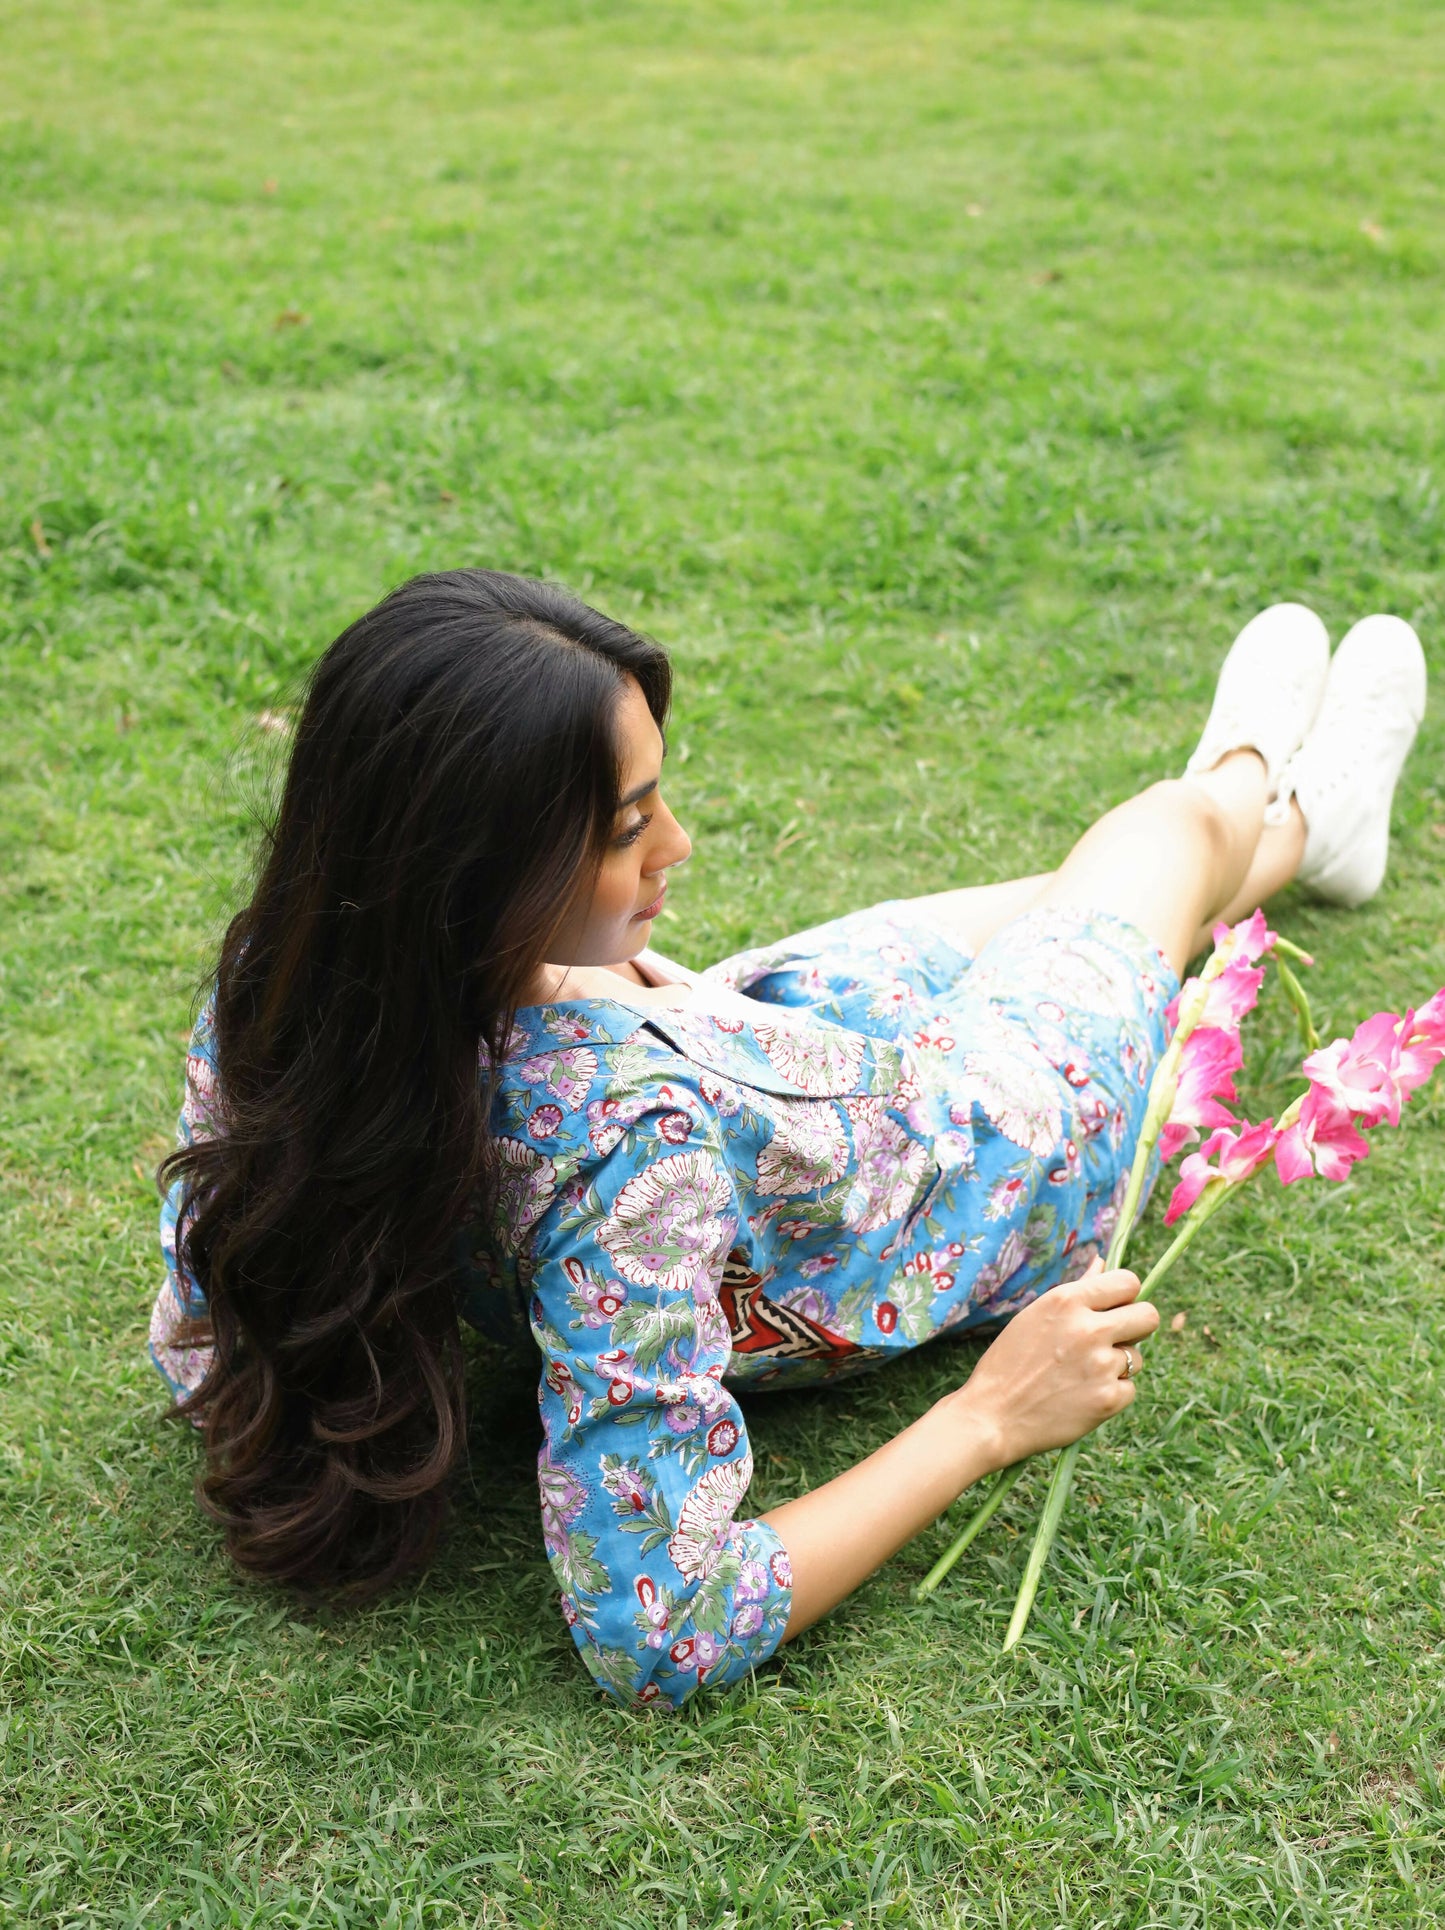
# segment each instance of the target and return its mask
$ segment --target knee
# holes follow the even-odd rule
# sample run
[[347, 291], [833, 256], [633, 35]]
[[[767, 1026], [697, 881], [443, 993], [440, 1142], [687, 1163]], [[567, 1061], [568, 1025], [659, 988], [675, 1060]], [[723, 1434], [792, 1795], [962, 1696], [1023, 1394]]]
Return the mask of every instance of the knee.
[[1236, 856], [1237, 828], [1228, 813], [1216, 799], [1201, 787], [1185, 779], [1165, 779], [1156, 783], [1142, 794], [1139, 801], [1149, 812], [1152, 820], [1175, 826], [1181, 843], [1193, 846], [1201, 860], [1212, 868], [1227, 866]]

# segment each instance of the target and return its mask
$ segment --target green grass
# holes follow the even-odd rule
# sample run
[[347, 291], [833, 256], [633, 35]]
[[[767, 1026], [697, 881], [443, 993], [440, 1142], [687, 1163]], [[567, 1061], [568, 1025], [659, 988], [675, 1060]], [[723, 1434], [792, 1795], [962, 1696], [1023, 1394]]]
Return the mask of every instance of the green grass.
[[[527, 1387], [479, 1358], [479, 1389], [496, 1386], [444, 1558], [417, 1587], [357, 1617], [314, 1617], [232, 1578], [189, 1498], [194, 1442], [164, 1425], [142, 1338], [157, 1274], [150, 1170], [171, 1126], [191, 997], [241, 882], [277, 744], [258, 724], [342, 623], [409, 571], [470, 561], [555, 575], [668, 642], [680, 665], [673, 790], [699, 849], [660, 941], [692, 962], [873, 899], [1037, 868], [1104, 805], [1180, 764], [1232, 629], [1265, 600], [1304, 597], [1339, 631], [1374, 606], [1411, 616], [1440, 668], [1445, 49], [1436, 5], [1006, 4], [586, 0], [342, 5], [6, 5], [0, 84], [0, 996], [0, 1921], [58, 1925], [1275, 1925], [1430, 1922], [1445, 1906], [1441, 1097], [1429, 1097], [1344, 1188], [1281, 1196], [1272, 1183], [1202, 1240], [1167, 1292], [1189, 1325], [1152, 1347], [1139, 1404], [1092, 1447], [1024, 1649], [996, 1654], [1044, 1481], [1034, 1473], [932, 1602], [910, 1592], [952, 1531], [942, 1523], [751, 1684], [659, 1723], [603, 1705], [571, 1653], [539, 1546]], [[1391, 882], [1357, 917], [1285, 901], [1284, 927], [1322, 956], [1314, 991], [1334, 1025], [1445, 979], [1445, 741], [1437, 702], [1399, 803]], [[916, 1414], [968, 1368], [967, 1349], [938, 1347], [867, 1383], [752, 1405], [760, 1507], [824, 1476]], [[1253, 1098], [1276, 1104], [1288, 1072], [1289, 1017], [1277, 999], [1260, 1014]]]

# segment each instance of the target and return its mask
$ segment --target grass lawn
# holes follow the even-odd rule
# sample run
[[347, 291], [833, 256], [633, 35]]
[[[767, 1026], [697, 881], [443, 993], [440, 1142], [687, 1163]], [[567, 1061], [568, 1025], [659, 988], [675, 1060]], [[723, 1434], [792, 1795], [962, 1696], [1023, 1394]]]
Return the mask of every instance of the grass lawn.
[[[317, 1616], [231, 1577], [190, 1498], [195, 1443], [166, 1425], [142, 1338], [158, 1271], [151, 1172], [170, 1135], [193, 993], [239, 890], [279, 747], [264, 723], [340, 625], [408, 572], [471, 561], [556, 576], [667, 642], [680, 667], [672, 794], [699, 847], [658, 942], [692, 963], [871, 900], [1039, 868], [1104, 805], [1181, 764], [1232, 631], [1262, 602], [1300, 596], [1341, 630], [1378, 606], [1413, 618], [1441, 677], [1445, 51], [1438, 5], [752, 0], [410, 0], [403, 6], [63, 0], [3, 10], [0, 148], [0, 1922], [33, 1925], [1275, 1925], [1436, 1922], [1445, 1905], [1444, 1106], [1437, 1090], [1342, 1188], [1259, 1193], [1210, 1229], [1163, 1296], [1189, 1323], [1151, 1346], [1141, 1400], [1093, 1445], [1025, 1647], [997, 1655], [1044, 1477], [1035, 1473], [926, 1607], [911, 1592], [951, 1531], [940, 1524], [756, 1680], [659, 1722], [607, 1706], [573, 1656], [539, 1544], [530, 1388], [479, 1356], [475, 1448], [445, 1555], [424, 1582], [358, 1616]], [[1438, 700], [1399, 801], [1391, 880], [1358, 916], [1285, 899], [1279, 922], [1321, 957], [1313, 988], [1331, 1027], [1445, 980], [1445, 732]], [[877, 1444], [968, 1370], [968, 1348], [940, 1346], [869, 1382], [751, 1404], [761, 1509]], [[1289, 1018], [1276, 994], [1261, 1011], [1249, 1101], [1274, 1110], [1291, 1087]]]

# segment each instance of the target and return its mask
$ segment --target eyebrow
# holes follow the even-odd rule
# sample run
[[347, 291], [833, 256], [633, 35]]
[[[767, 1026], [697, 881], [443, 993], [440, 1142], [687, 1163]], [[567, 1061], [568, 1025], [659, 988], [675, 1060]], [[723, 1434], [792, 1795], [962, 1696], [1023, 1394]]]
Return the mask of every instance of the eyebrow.
[[656, 789], [658, 780], [654, 778], [636, 787], [619, 800], [619, 808], [623, 808], [638, 802]]

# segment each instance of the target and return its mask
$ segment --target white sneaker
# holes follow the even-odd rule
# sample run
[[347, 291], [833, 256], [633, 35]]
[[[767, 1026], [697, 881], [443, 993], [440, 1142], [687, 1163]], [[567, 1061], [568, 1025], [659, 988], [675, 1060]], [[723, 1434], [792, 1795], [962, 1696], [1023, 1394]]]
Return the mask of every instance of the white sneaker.
[[1281, 777], [1280, 806], [1287, 811], [1290, 796], [1296, 797], [1306, 824], [1307, 840], [1298, 879], [1322, 898], [1352, 908], [1364, 903], [1378, 891], [1386, 869], [1392, 799], [1396, 784], [1424, 714], [1427, 685], [1425, 657], [1415, 631], [1402, 618], [1374, 614], [1357, 623], [1342, 640], [1331, 664], [1323, 703], [1313, 727]]
[[1221, 667], [1211, 711], [1202, 737], [1186, 768], [1186, 773], [1201, 773], [1213, 768], [1228, 752], [1246, 747], [1257, 751], [1267, 767], [1270, 801], [1276, 799], [1283, 769], [1304, 740], [1320, 708], [1330, 664], [1328, 633], [1318, 616], [1300, 603], [1280, 603], [1263, 610], [1248, 622], [1236, 638]]

